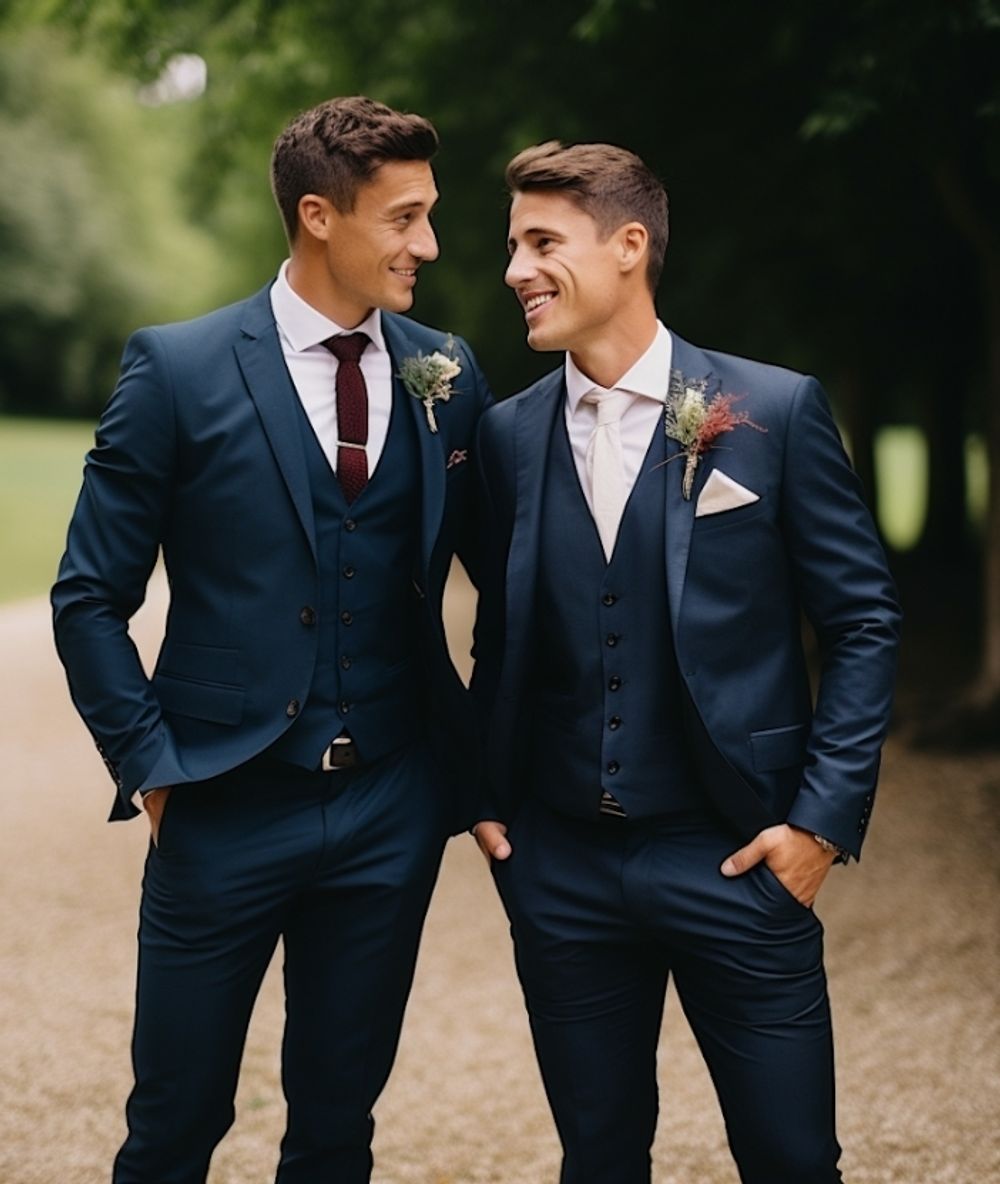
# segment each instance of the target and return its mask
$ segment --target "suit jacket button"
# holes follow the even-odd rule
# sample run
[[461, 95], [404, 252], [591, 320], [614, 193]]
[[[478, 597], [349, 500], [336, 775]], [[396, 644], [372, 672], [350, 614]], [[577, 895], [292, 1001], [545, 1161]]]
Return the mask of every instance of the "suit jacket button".
[[349, 656], [345, 655], [340, 658], [340, 665], [342, 669], [347, 670], [351, 668], [352, 664], [352, 660]]
[[613, 692], [619, 690], [622, 685], [622, 680], [620, 676], [614, 675], [609, 679], [608, 686], [609, 690]]
[[300, 707], [300, 703], [298, 699], [293, 699], [288, 702], [285, 710], [288, 717], [293, 718], [299, 713]]
[[342, 569], [342, 574], [345, 579], [353, 579], [356, 573], [355, 567], [348, 565]]
[[355, 520], [351, 518], [346, 518], [343, 523], [345, 531], [351, 532], [355, 531], [357, 527], [357, 524]]
[[619, 761], [613, 760], [608, 763], [606, 767], [609, 774], [614, 775], [620, 770], [620, 766]]
[[621, 726], [622, 722], [621, 717], [614, 715], [608, 720], [608, 726], [610, 730], [616, 730]]
[[307, 605], [302, 608], [299, 615], [301, 623], [306, 626], [311, 626], [315, 624], [317, 619], [315, 610], [310, 606]]
[[606, 646], [613, 647], [617, 645], [619, 640], [619, 635], [610, 632], [606, 637]]
[[611, 607], [617, 602], [617, 597], [614, 593], [607, 592], [602, 596], [601, 601], [604, 606]]

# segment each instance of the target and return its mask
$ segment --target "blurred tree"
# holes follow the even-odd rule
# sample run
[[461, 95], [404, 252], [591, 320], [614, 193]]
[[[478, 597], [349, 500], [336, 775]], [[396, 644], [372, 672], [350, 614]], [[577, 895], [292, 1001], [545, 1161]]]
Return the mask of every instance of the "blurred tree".
[[131, 88], [108, 79], [106, 68], [67, 47], [64, 38], [50, 31], [23, 31], [0, 42], [0, 154], [5, 162], [0, 185], [0, 348], [0, 410], [39, 413], [91, 413], [106, 399], [114, 380], [124, 330], [153, 319], [171, 319], [215, 300], [219, 268], [211, 241], [182, 219], [173, 188], [178, 166], [177, 129], [135, 103]]
[[[933, 486], [919, 583], [936, 567], [947, 574], [937, 585], [953, 596], [975, 564], [965, 533], [964, 440], [971, 429], [988, 436], [992, 473], [1000, 472], [1000, 149], [1000, 0], [819, 0], [710, 5], [674, 0], [504, 0], [478, 5], [449, 0], [174, 0], [41, 0], [42, 10], [77, 28], [134, 76], [152, 78], [175, 53], [199, 52], [209, 64], [209, 89], [199, 105], [198, 154], [191, 180], [199, 215], [226, 249], [230, 276], [263, 280], [281, 248], [264, 180], [269, 142], [291, 113], [331, 94], [361, 91], [432, 117], [445, 145], [436, 164], [443, 199], [438, 220], [445, 253], [422, 282], [417, 314], [470, 335], [501, 395], [521, 385], [553, 362], [526, 350], [518, 308], [501, 284], [506, 213], [501, 168], [513, 151], [544, 138], [608, 140], [636, 149], [669, 184], [674, 232], [662, 294], [665, 320], [695, 340], [822, 374], [851, 438], [856, 463], [874, 501], [873, 434], [884, 421], [918, 422], [929, 434]], [[1000, 480], [993, 479], [985, 557], [985, 655], [978, 699], [995, 714], [1000, 700]]]

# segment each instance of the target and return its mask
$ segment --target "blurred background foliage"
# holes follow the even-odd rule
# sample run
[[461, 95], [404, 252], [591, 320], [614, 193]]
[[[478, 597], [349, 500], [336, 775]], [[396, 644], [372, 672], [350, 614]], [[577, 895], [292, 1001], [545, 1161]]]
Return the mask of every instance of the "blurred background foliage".
[[[422, 275], [416, 315], [469, 337], [500, 396], [512, 392], [553, 364], [525, 348], [519, 309], [502, 284], [506, 216], [502, 166], [515, 151], [540, 139], [607, 140], [634, 148], [667, 183], [673, 234], [659, 304], [666, 323], [693, 341], [815, 372], [826, 384], [895, 560], [913, 630], [940, 639], [922, 679], [940, 678], [942, 651], [956, 680], [974, 680], [963, 709], [992, 729], [1000, 702], [1000, 482], [987, 477], [1000, 471], [1000, 0], [761, 0], [755, 5], [672, 0], [174, 0], [9, 0], [0, 9], [0, 264], [0, 411], [63, 415], [95, 412], [107, 397], [123, 337], [139, 323], [188, 315], [248, 293], [271, 278], [285, 250], [266, 180], [271, 141], [293, 114], [331, 95], [362, 92], [432, 118], [442, 137], [438, 160], [440, 260]], [[207, 68], [207, 86], [185, 101], [166, 102], [165, 80], [182, 55], [195, 55]]]

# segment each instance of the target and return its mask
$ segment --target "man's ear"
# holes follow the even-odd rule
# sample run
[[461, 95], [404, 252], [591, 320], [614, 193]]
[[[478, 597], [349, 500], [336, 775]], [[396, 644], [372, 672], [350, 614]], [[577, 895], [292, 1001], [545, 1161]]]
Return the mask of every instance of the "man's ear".
[[645, 266], [649, 240], [649, 232], [642, 223], [634, 221], [624, 224], [616, 233], [618, 258], [620, 270], [624, 273], [632, 272], [636, 267]]
[[300, 198], [298, 205], [299, 230], [318, 240], [325, 241], [330, 237], [336, 211], [328, 199], [308, 192]]

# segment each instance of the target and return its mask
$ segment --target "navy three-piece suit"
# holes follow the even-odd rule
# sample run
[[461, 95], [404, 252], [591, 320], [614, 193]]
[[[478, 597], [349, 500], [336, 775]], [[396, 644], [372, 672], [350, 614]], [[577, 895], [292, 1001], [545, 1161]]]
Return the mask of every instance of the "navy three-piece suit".
[[[424, 914], [446, 837], [472, 822], [477, 753], [472, 708], [447, 653], [441, 618], [443, 587], [454, 552], [476, 571], [475, 428], [490, 393], [473, 357], [461, 340], [450, 401], [435, 406], [438, 432], [431, 432], [424, 407], [394, 378], [389, 431], [380, 459], [360, 497], [348, 505], [292, 386], [267, 291], [192, 322], [139, 331], [126, 347], [119, 384], [99, 425], [53, 597], [57, 643], [73, 696], [118, 786], [112, 818], [133, 817], [136, 790], [173, 786], [144, 878], [134, 1059], [137, 1082], [128, 1106], [129, 1134], [116, 1162], [116, 1183], [203, 1181], [213, 1147], [228, 1127], [247, 1022], [260, 981], [279, 938], [284, 942], [288, 1014], [282, 1076], [290, 1114], [277, 1178], [284, 1184], [329, 1178], [358, 1183], [370, 1179], [371, 1106], [385, 1082], [395, 1050]], [[151, 679], [145, 674], [126, 630], [161, 549], [171, 591], [166, 633]], [[381, 323], [395, 375], [404, 359], [444, 348], [444, 334], [385, 312]], [[321, 771], [321, 758], [335, 736], [354, 741], [355, 767]]]
[[[858, 856], [868, 823], [891, 702], [900, 613], [883, 553], [819, 385], [811, 378], [691, 346], [674, 336], [672, 369], [734, 396], [753, 422], [726, 434], [700, 459], [690, 500], [682, 495], [685, 459], [660, 420], [622, 518], [614, 551], [607, 561], [576, 471], [563, 416], [566, 391], [562, 368], [483, 416], [479, 449], [493, 550], [484, 567], [475, 690], [484, 722], [489, 790], [479, 816], [507, 822], [513, 855], [492, 866], [508, 914], [540, 1066], [565, 1153], [562, 1184], [639, 1184], [650, 1179], [650, 1152], [657, 1116], [656, 1051], [666, 985], [670, 974], [713, 1076], [742, 1178], [748, 1184], [821, 1184], [839, 1179], [833, 1117], [832, 1047], [819, 922], [763, 864], [732, 880], [720, 875], [722, 860], [764, 828], [786, 820]], [[815, 631], [822, 663], [818, 694], [812, 699], [800, 624], [803, 612]], [[717, 513], [697, 511], [708, 482], [741, 493]], [[605, 793], [620, 805], [624, 819], [601, 810]]]

